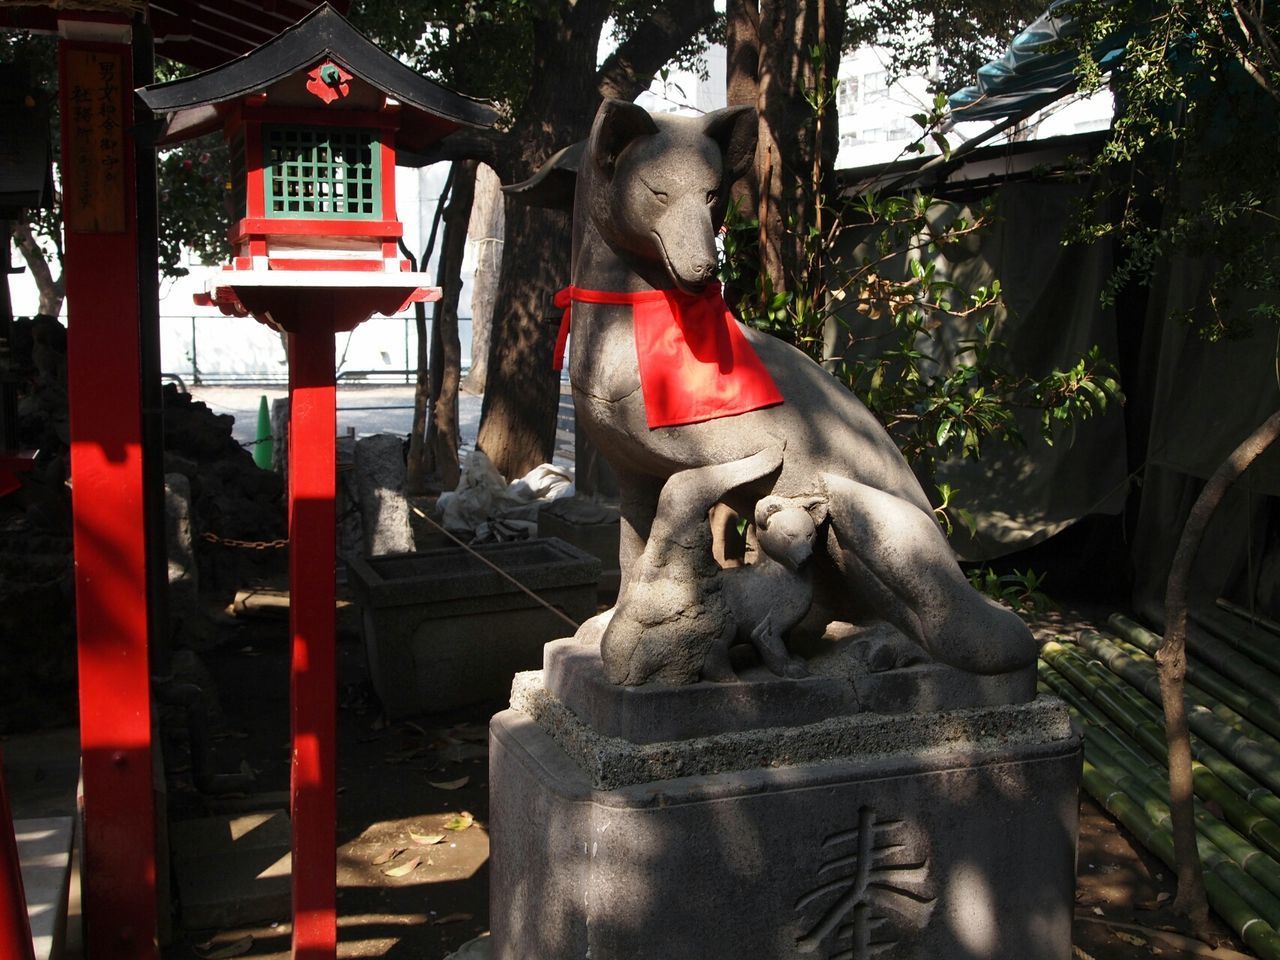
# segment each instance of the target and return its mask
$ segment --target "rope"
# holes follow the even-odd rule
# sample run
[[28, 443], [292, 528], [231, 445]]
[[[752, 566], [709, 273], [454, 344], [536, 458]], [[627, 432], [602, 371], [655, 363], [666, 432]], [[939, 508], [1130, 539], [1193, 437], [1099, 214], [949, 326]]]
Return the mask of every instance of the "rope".
[[539, 604], [573, 627], [575, 632], [581, 625], [557, 608], [553, 606], [457, 537], [433, 520], [418, 507], [412, 507], [412, 512], [491, 569]]

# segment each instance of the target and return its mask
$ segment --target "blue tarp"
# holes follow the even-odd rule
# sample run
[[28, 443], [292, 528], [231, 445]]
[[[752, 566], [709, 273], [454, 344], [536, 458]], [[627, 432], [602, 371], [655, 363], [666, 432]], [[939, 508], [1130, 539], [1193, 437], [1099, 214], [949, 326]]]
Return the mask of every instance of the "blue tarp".
[[[1079, 32], [1079, 23], [1072, 15], [1073, 0], [1054, 0], [1047, 11], [1016, 35], [1004, 55], [978, 69], [976, 83], [949, 96], [952, 123], [1027, 115], [1066, 95], [1074, 88], [1078, 55], [1073, 39]], [[1104, 71], [1124, 54], [1124, 38], [1117, 38], [1105, 45], [1100, 60]]]

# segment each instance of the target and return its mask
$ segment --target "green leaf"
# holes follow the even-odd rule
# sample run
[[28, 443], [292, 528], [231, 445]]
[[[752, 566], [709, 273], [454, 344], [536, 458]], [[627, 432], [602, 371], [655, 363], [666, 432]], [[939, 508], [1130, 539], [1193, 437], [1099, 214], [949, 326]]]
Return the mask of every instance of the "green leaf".
[[944, 159], [949, 159], [951, 154], [951, 146], [945, 135], [939, 132], [935, 131], [930, 133], [930, 137], [938, 147]]

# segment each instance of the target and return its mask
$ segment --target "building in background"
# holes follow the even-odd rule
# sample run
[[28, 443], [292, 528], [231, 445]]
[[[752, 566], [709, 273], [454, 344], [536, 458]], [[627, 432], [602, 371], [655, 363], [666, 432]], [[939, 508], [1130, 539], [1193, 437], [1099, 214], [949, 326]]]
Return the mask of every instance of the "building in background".
[[[930, 111], [933, 98], [929, 91], [930, 77], [922, 75], [891, 81], [886, 50], [868, 46], [845, 56], [840, 63], [836, 101], [839, 123], [839, 149], [836, 168], [860, 167], [904, 158], [910, 145], [922, 135], [922, 128], [911, 116]], [[937, 153], [939, 147], [926, 140], [926, 153]]]

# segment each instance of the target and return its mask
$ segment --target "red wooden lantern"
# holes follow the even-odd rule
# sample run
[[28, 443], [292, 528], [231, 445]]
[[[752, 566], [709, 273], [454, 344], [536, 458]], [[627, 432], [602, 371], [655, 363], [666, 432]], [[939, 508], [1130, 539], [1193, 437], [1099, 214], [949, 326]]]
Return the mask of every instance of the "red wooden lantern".
[[[158, 146], [221, 129], [231, 149], [233, 218], [229, 235], [236, 253], [224, 276], [212, 281], [206, 298], [228, 313], [251, 314], [285, 328], [290, 320], [273, 308], [278, 298], [265, 295], [268, 287], [290, 292], [310, 287], [364, 290], [372, 311], [392, 313], [411, 300], [431, 297], [425, 277], [411, 276], [397, 249], [403, 228], [396, 216], [394, 171], [397, 148], [417, 152], [463, 126], [489, 126], [496, 115], [488, 105], [453, 93], [411, 71], [371, 43], [326, 4], [287, 31], [243, 57], [192, 77], [147, 87], [139, 94], [152, 111], [166, 118]], [[344, 294], [348, 308], [358, 299]], [[358, 324], [366, 315], [343, 321]]]
[[373, 45], [327, 4], [279, 36], [242, 57], [198, 75], [141, 89], [141, 100], [165, 121], [159, 145], [222, 129], [236, 162], [232, 182], [235, 213], [229, 232], [236, 254], [200, 299], [230, 314], [250, 315], [287, 333], [290, 369], [289, 508], [292, 654], [292, 786], [294, 958], [330, 960], [335, 956], [335, 668], [334, 664], [335, 450], [334, 333], [352, 328], [375, 312], [391, 315], [413, 301], [439, 298], [425, 274], [410, 272], [397, 251], [402, 228], [395, 211], [395, 158], [398, 149], [418, 151], [462, 127], [491, 125], [496, 115], [490, 107], [447, 90], [418, 75]]

